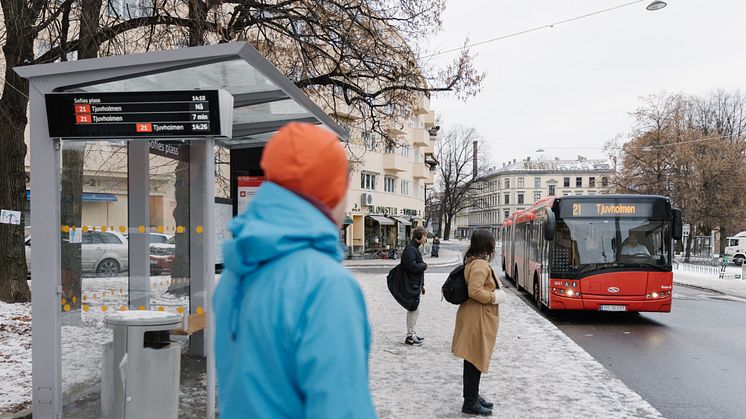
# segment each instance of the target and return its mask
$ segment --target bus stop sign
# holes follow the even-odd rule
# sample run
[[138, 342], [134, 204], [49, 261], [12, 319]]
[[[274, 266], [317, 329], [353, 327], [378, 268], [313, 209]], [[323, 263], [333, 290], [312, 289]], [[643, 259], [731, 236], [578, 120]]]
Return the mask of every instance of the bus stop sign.
[[228, 92], [221, 90], [187, 90], [179, 91], [77, 93], [53, 93], [45, 94], [50, 137], [73, 139], [77, 138], [98, 139], [123, 138], [182, 138], [231, 137], [233, 98]]

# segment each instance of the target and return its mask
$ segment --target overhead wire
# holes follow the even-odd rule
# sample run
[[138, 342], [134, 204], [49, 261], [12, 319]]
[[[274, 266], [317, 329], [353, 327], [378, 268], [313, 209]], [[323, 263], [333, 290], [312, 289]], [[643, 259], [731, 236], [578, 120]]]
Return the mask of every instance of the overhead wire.
[[605, 13], [625, 7], [640, 3], [647, 0], [636, 0], [626, 3], [589, 13], [539, 26], [513, 33], [469, 44], [456, 48], [436, 52], [422, 57], [423, 58], [429, 58], [440, 55], [446, 54], [452, 52], [465, 50], [465, 49], [490, 43], [545, 29], [553, 28], [558, 25], [567, 23], [583, 19], [600, 14]]

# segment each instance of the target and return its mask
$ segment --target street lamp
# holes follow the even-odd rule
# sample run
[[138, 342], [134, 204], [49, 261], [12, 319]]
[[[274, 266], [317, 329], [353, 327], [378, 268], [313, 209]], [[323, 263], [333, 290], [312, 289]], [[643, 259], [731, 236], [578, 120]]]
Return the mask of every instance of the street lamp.
[[649, 11], [654, 11], [659, 10], [667, 6], [667, 3], [663, 1], [659, 0], [654, 0], [645, 8]]

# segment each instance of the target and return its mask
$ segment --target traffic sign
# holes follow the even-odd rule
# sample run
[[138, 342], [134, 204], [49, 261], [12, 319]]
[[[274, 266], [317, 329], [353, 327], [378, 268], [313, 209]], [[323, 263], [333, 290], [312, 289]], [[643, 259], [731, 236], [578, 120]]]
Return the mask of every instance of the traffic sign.
[[229, 137], [231, 132], [233, 98], [228, 92], [220, 90], [190, 90], [178, 91], [75, 93], [51, 93], [45, 95], [50, 137], [59, 138], [86, 138], [95, 139], [128, 138], [199, 138], [219, 136]]

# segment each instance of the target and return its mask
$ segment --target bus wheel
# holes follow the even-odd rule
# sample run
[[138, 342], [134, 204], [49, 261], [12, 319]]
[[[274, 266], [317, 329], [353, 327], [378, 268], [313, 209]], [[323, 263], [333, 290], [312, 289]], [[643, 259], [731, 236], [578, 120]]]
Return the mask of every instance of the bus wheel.
[[502, 269], [505, 275], [506, 279], [511, 280], [511, 277], [509, 273], [506, 269], [505, 262], [504, 258], [503, 257], [502, 265]]
[[539, 282], [537, 277], [535, 276], [534, 275], [533, 290], [533, 297], [539, 311], [543, 311], [543, 305], [541, 301], [540, 288]]

